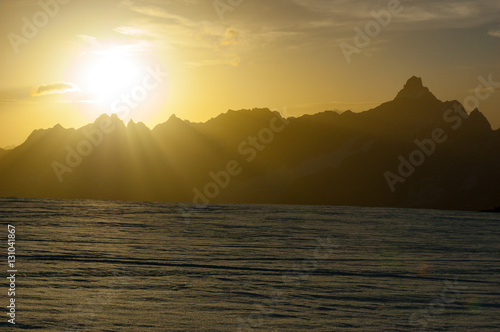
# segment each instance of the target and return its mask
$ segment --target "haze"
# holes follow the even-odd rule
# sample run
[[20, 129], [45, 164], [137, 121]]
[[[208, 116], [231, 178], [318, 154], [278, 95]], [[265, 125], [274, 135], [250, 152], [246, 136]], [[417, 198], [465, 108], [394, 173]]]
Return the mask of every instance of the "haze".
[[[123, 102], [122, 97], [147, 82], [147, 95], [129, 103], [128, 111], [122, 113], [122, 120], [142, 121], [150, 128], [165, 121], [173, 114], [194, 121], [204, 121], [230, 109], [265, 107], [287, 112], [294, 116], [326, 110], [364, 111], [393, 98], [401, 83], [413, 75], [425, 78], [426, 85], [439, 99], [464, 101], [478, 85], [478, 76], [490, 77], [500, 83], [500, 2], [494, 0], [472, 1], [401, 1], [397, 11], [364, 48], [347, 59], [340, 46], [343, 42], [354, 45], [355, 28], [364, 29], [367, 23], [375, 20], [370, 11], [378, 13], [389, 8], [390, 1], [264, 0], [217, 2], [201, 0], [150, 1], [23, 1], [5, 0], [0, 3], [1, 28], [0, 67], [0, 147], [21, 144], [34, 129], [52, 127], [58, 123], [66, 127], [80, 127], [94, 120], [102, 113], [113, 114]], [[496, 129], [500, 126], [499, 87], [487, 100], [481, 100], [479, 108]], [[156, 82], [150, 71], [162, 74]], [[48, 13], [46, 23], [40, 12]]]

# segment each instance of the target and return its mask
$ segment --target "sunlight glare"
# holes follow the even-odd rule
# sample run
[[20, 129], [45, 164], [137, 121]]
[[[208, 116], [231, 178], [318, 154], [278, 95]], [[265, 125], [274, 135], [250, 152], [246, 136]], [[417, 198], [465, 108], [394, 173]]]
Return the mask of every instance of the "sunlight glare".
[[116, 98], [122, 93], [140, 83], [141, 66], [135, 59], [116, 50], [111, 49], [92, 53], [83, 73], [84, 88], [95, 98], [104, 101]]

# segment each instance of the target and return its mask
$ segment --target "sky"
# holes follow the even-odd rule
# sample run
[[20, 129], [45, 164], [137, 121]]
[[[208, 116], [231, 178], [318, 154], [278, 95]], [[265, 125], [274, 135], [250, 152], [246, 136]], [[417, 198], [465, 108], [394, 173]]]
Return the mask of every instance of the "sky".
[[[20, 145], [34, 129], [50, 128], [59, 123], [65, 127], [78, 128], [94, 120], [102, 113], [116, 113], [125, 121], [143, 122], [150, 128], [167, 120], [172, 114], [194, 122], [205, 121], [229, 110], [267, 107], [293, 117], [328, 110], [361, 112], [393, 99], [410, 76], [421, 77], [425, 85], [441, 100], [469, 101], [472, 108], [474, 100], [496, 130], [500, 125], [500, 0], [461, 1], [457, 0], [388, 0], [141, 0], [1, 0], [0, 8], [0, 147]], [[479, 100], [475, 95], [477, 89], [484, 92]], [[489, 88], [484, 86], [484, 81], [492, 83]]]

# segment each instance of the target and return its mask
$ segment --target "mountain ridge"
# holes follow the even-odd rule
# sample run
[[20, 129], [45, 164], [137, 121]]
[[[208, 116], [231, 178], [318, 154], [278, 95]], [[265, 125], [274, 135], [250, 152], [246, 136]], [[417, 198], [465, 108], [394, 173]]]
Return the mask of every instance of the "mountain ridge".
[[[10, 151], [0, 150], [0, 196], [141, 200], [187, 202], [203, 198], [211, 203], [323, 204], [408, 207], [471, 210], [489, 209], [500, 204], [500, 184], [495, 175], [500, 163], [494, 152], [500, 147], [500, 130], [492, 130], [490, 123], [477, 108], [469, 114], [457, 101], [439, 101], [424, 85], [419, 77], [411, 77], [393, 100], [361, 113], [327, 111], [314, 114], [285, 118], [278, 112], [263, 108], [230, 110], [202, 123], [196, 123], [180, 119], [174, 114], [165, 122], [151, 129], [142, 123], [130, 121], [126, 124], [115, 115], [101, 115], [94, 122], [77, 129], [66, 129], [59, 125], [49, 129], [35, 130], [24, 143]], [[228, 164], [242, 171], [231, 177], [228, 184], [217, 185], [214, 174], [223, 174]], [[426, 160], [409, 166], [412, 170], [408, 176], [399, 171], [403, 162], [415, 161], [417, 155]], [[205, 195], [206, 188], [216, 190], [218, 195]]]

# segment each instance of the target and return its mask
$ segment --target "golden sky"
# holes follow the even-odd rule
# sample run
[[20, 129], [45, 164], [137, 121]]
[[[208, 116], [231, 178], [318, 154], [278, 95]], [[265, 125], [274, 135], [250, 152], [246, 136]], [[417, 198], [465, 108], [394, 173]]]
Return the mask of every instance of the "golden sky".
[[[265, 107], [280, 110], [286, 108], [290, 115], [298, 115], [326, 110], [366, 110], [392, 99], [411, 75], [422, 77], [424, 83], [439, 99], [464, 101], [480, 83], [479, 76], [500, 82], [500, 0], [461, 1], [457, 0], [369, 1], [347, 0], [105, 0], [1, 0], [0, 5], [1, 44], [0, 49], [0, 147], [21, 144], [34, 129], [52, 127], [56, 124], [77, 128], [95, 120], [102, 113], [119, 112], [124, 121], [141, 121], [151, 128], [169, 118], [171, 114], [194, 121], [204, 121], [230, 109]], [[481, 101], [479, 107], [496, 129], [500, 126], [500, 92], [497, 86], [494, 94]], [[368, 39], [355, 39], [357, 31], [370, 29]], [[344, 48], [347, 44], [358, 50], [346, 57]]]

